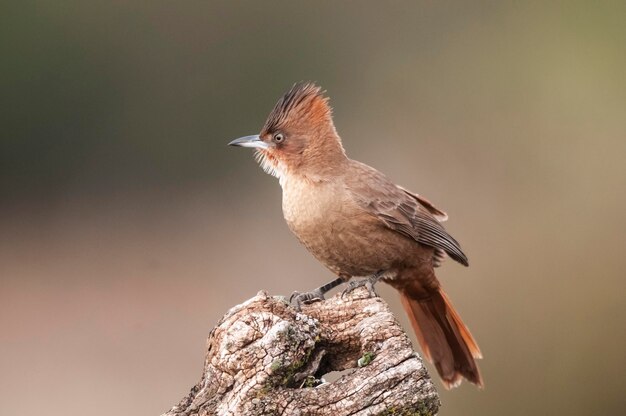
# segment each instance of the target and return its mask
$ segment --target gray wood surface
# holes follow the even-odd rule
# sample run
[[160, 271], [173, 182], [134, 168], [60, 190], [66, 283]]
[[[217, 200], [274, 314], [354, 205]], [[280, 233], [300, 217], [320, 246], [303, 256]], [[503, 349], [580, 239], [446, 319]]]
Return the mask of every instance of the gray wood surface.
[[[413, 349], [409, 339], [381, 298], [369, 298], [366, 289], [357, 289], [343, 299], [338, 295], [327, 300], [306, 305], [298, 312], [286, 303], [282, 297], [273, 297], [261, 292], [251, 299], [230, 309], [209, 335], [202, 379], [181, 402], [164, 415], [168, 416], [201, 415], [436, 415], [440, 404], [438, 394], [419, 356]], [[349, 370], [334, 382], [326, 382], [323, 376], [329, 372]]]

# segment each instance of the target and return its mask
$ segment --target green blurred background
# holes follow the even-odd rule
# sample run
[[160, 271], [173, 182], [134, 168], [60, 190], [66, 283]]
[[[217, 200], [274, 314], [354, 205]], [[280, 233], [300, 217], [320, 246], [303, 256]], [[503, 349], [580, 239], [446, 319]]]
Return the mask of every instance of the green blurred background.
[[[472, 265], [468, 270], [450, 261], [439, 273], [443, 284], [483, 349], [484, 392], [466, 384], [451, 393], [441, 390], [442, 415], [626, 414], [625, 208], [626, 191], [626, 2], [293, 2], [115, 1], [9, 1], [0, 6], [0, 415], [157, 415], [174, 405], [200, 377], [206, 334], [227, 309], [264, 289], [280, 295], [315, 287], [333, 277], [293, 239], [281, 217], [279, 185], [257, 167], [250, 152], [226, 147], [228, 140], [258, 131], [277, 98], [296, 81], [313, 79], [329, 91], [337, 125], [349, 155], [385, 172], [398, 183], [429, 198], [451, 215], [447, 227], [461, 241]], [[380, 288], [406, 328], [410, 328], [394, 292]]]

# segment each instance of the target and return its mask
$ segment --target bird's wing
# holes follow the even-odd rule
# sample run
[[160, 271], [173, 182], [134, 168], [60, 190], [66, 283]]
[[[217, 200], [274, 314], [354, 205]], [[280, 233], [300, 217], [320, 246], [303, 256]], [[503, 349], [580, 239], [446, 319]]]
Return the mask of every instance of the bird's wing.
[[436, 265], [442, 261], [442, 251], [461, 264], [468, 266], [468, 259], [461, 249], [460, 244], [450, 235], [446, 231], [440, 223], [448, 218], [444, 212], [439, 210], [428, 200], [412, 193], [394, 184], [381, 173], [374, 169], [358, 162], [354, 162], [356, 175], [352, 176], [349, 181], [349, 187], [356, 203], [379, 219], [389, 228], [423, 244], [435, 248], [434, 260]]
[[413, 193], [404, 188], [400, 186], [396, 186], [410, 196], [418, 201], [418, 203], [428, 210], [434, 217], [437, 221], [442, 222], [447, 221], [448, 217], [447, 213], [436, 208], [432, 202], [424, 197], [418, 194]]
[[[426, 198], [418, 194], [410, 192], [410, 191], [400, 186], [395, 185], [403, 191], [408, 195], [416, 200], [423, 207], [428, 210], [438, 222], [443, 222], [447, 221], [448, 217], [447, 213], [441, 210], [434, 206], [432, 202]], [[447, 256], [446, 252], [441, 248], [436, 248], [433, 257], [433, 263], [434, 267], [440, 267]]]

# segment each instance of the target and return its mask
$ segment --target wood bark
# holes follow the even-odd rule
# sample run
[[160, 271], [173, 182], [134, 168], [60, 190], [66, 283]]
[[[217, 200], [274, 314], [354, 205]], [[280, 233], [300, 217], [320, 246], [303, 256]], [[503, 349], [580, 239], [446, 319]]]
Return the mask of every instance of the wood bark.
[[[180, 403], [163, 415], [168, 416], [217, 415], [436, 415], [440, 404], [438, 395], [421, 359], [413, 349], [409, 339], [381, 298], [371, 297], [365, 289], [359, 288], [343, 298], [339, 296], [305, 305], [299, 313], [281, 297], [273, 297], [261, 291], [251, 299], [230, 309], [209, 335], [203, 373], [200, 381]], [[326, 382], [323, 377], [330, 372], [350, 370], [333, 382]]]

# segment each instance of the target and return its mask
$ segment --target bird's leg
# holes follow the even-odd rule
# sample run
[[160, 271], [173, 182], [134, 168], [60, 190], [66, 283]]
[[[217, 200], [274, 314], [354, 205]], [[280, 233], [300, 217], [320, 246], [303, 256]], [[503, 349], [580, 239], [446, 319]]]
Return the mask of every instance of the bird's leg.
[[375, 290], [374, 286], [381, 278], [384, 274], [384, 271], [381, 270], [370, 276], [364, 279], [350, 281], [345, 289], [342, 293], [342, 298], [346, 295], [350, 293], [354, 290], [359, 287], [364, 287], [368, 290], [370, 297], [379, 297]]
[[300, 310], [303, 303], [308, 303], [317, 300], [325, 300], [324, 294], [336, 287], [345, 282], [345, 279], [340, 277], [328, 283], [309, 292], [301, 293], [297, 292], [293, 292], [290, 297], [289, 302], [292, 306], [298, 310]]

